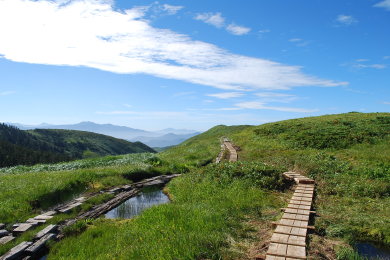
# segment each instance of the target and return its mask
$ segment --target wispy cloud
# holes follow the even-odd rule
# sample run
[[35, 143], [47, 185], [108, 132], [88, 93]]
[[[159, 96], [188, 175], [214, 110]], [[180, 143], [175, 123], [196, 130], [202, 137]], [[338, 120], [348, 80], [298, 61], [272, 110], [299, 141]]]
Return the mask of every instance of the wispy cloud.
[[209, 13], [201, 13], [197, 14], [194, 18], [195, 20], [199, 20], [211, 25], [212, 25], [218, 28], [224, 28], [230, 33], [234, 35], [238, 35], [239, 36], [244, 35], [250, 32], [251, 28], [246, 27], [237, 25], [233, 23], [228, 24], [230, 25], [225, 26], [225, 22], [226, 20], [222, 15], [220, 12], [214, 13], [207, 12]]
[[385, 0], [383, 1], [382, 1], [374, 5], [374, 7], [377, 7], [384, 8], [388, 11], [390, 11], [390, 0]]
[[291, 42], [295, 44], [296, 46], [303, 47], [308, 45], [309, 43], [309, 41], [305, 41], [304, 39], [298, 38], [292, 38], [288, 40], [290, 41], [288, 42]]
[[366, 68], [381, 69], [385, 69], [387, 66], [384, 64], [354, 64], [354, 67], [357, 68]]
[[174, 94], [173, 97], [177, 97], [190, 96], [195, 94], [195, 92], [193, 91], [188, 91], [186, 92], [179, 92]]
[[288, 103], [298, 99], [298, 98], [296, 95], [280, 93], [270, 92], [261, 92], [259, 93], [255, 93], [256, 96], [261, 98], [261, 101], [264, 102], [271, 102]]
[[260, 109], [271, 110], [287, 112], [306, 113], [310, 113], [318, 111], [317, 109], [306, 109], [300, 108], [286, 107], [282, 107], [268, 106], [264, 103], [255, 101], [251, 101], [249, 102], [243, 102], [235, 104], [237, 107], [245, 109]]
[[221, 99], [227, 99], [240, 97], [244, 95], [243, 93], [239, 92], [226, 92], [222, 93], [208, 94], [206, 95], [212, 97], [213, 97]]
[[2, 91], [4, 92], [0, 92], [0, 96], [4, 96], [11, 95], [17, 93], [14, 91]]
[[10, 61], [52, 65], [83, 66], [116, 73], [131, 74], [137, 74], [141, 73], [163, 78], [181, 80], [192, 83], [205, 85], [227, 90], [286, 89], [299, 86], [340, 86], [348, 83], [317, 78], [303, 73], [301, 67], [286, 65], [268, 60], [231, 53], [212, 44], [193, 40], [188, 36], [165, 29], [154, 28], [145, 17], [145, 8], [135, 8], [123, 11], [113, 10], [112, 1], [99, 0], [67, 1], [0, 0], [0, 23], [9, 25], [0, 27], [0, 54]]
[[390, 105], [390, 102], [383, 102], [383, 104]]
[[386, 60], [390, 59], [390, 56], [384, 56], [383, 59]]
[[176, 6], [167, 4], [163, 4], [162, 7], [162, 9], [168, 13], [169, 15], [173, 15], [177, 13], [179, 11], [185, 7], [181, 6]]
[[197, 14], [194, 19], [202, 21], [206, 23], [214, 26], [218, 28], [222, 28], [223, 27], [225, 22], [225, 18], [223, 17], [222, 17], [221, 13], [199, 13], [201, 14]]
[[348, 26], [358, 23], [358, 20], [352, 16], [348, 15], [346, 15], [340, 14], [342, 15], [338, 15], [336, 19], [336, 22], [340, 25]]
[[340, 65], [349, 67], [353, 69], [383, 69], [387, 68], [387, 65], [385, 64], [377, 64], [379, 63], [370, 64], [368, 63], [369, 59], [356, 59], [355, 61], [342, 64]]
[[250, 28], [242, 26], [237, 25], [233, 23], [231, 24], [229, 24], [226, 28], [226, 30], [232, 34], [237, 35], [243, 35], [248, 34], [251, 30]]

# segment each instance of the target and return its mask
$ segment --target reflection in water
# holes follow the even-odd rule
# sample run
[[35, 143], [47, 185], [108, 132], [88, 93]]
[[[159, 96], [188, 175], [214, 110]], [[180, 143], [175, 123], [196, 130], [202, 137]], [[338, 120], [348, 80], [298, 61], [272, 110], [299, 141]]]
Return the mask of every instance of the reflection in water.
[[169, 198], [160, 190], [155, 191], [142, 192], [138, 195], [129, 199], [117, 207], [106, 213], [105, 217], [110, 219], [115, 218], [123, 218], [127, 219], [138, 215], [145, 209], [150, 207], [154, 205], [163, 204], [169, 202]]
[[356, 244], [356, 248], [359, 254], [359, 255], [363, 256], [368, 257], [371, 259], [390, 259], [390, 248], [386, 248], [374, 245], [369, 243], [362, 242]]

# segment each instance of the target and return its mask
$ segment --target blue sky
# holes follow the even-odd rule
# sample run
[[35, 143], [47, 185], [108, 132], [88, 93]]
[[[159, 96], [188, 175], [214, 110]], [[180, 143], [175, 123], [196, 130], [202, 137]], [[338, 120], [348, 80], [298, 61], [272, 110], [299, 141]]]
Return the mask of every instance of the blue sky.
[[299, 0], [295, 1], [281, 0], [236, 1], [202, 0], [185, 1], [97, 0], [0, 0], [0, 122], [67, 124], [88, 121], [115, 124], [150, 130], [172, 127], [205, 130], [217, 124], [256, 124], [292, 118], [357, 111], [364, 112], [388, 112], [390, 108], [390, 0]]

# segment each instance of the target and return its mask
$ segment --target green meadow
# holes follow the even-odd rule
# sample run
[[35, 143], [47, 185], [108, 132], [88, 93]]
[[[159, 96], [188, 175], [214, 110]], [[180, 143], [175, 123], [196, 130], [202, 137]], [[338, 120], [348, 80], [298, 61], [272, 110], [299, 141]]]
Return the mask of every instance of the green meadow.
[[[65, 239], [51, 246], [49, 259], [246, 259], [258, 240], [263, 238], [258, 231], [259, 225], [268, 226], [280, 216], [279, 208], [285, 206], [291, 184], [282, 179], [281, 172], [292, 170], [314, 178], [317, 184], [315, 208], [319, 216], [315, 220], [316, 233], [309, 235], [309, 255], [315, 259], [330, 257], [341, 259], [359, 259], [351, 246], [358, 241], [369, 241], [390, 246], [390, 113], [349, 113], [282, 121], [258, 126], [217, 126], [159, 154], [141, 154], [99, 158], [52, 165], [20, 166], [0, 170], [1, 201], [0, 222], [11, 223], [24, 220], [38, 211], [85, 191], [94, 191], [160, 174], [184, 173], [164, 187], [171, 199], [171, 203], [150, 208], [131, 220], [114, 220], [102, 219], [82, 221], [71, 227]], [[214, 165], [212, 161], [220, 151], [220, 139], [223, 135], [229, 138], [239, 147], [239, 162]], [[97, 198], [92, 204], [105, 199]]]

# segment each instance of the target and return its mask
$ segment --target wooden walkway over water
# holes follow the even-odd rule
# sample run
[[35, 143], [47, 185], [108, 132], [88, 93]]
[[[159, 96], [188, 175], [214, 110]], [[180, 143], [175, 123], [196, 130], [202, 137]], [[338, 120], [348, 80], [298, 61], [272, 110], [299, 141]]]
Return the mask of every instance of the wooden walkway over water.
[[295, 181], [297, 185], [294, 193], [288, 204], [287, 208], [282, 209], [284, 212], [280, 221], [275, 224], [276, 228], [271, 238], [271, 241], [266, 256], [265, 260], [282, 260], [305, 259], [307, 258], [306, 253], [306, 237], [309, 230], [314, 228], [308, 225], [311, 214], [316, 213], [311, 210], [315, 186], [314, 180], [293, 172], [287, 172], [282, 175], [287, 178]]

